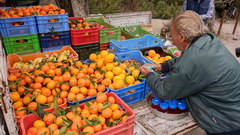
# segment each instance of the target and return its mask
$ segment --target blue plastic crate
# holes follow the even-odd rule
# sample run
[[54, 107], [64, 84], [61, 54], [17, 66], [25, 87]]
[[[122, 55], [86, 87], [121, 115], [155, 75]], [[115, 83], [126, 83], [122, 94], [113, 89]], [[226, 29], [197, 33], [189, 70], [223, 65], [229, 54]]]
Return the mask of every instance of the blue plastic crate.
[[[39, 34], [39, 40], [42, 48], [47, 48], [56, 47], [60, 46], [71, 45], [70, 36], [69, 31], [65, 31], [65, 32], [48, 33]], [[55, 39], [55, 36], [57, 36], [59, 37]]]
[[140, 62], [142, 66], [143, 65], [148, 63], [152, 64], [148, 59], [144, 57], [140, 51], [135, 51], [137, 50], [133, 51], [132, 51], [120, 53], [114, 53], [117, 59], [121, 60], [120, 61], [124, 60], [133, 59]]
[[116, 50], [116, 53], [123, 52], [131, 51], [133, 50], [137, 50], [141, 49], [146, 48], [157, 46], [163, 46], [163, 42], [159, 39], [153, 36], [149, 35], [144, 35], [143, 37], [139, 38], [132, 39], [120, 41], [112, 40], [110, 40], [110, 49], [112, 49]]
[[[119, 96], [124, 102], [128, 104], [132, 104], [139, 101], [143, 100], [145, 97], [145, 88], [146, 83], [147, 82], [143, 81], [141, 83], [130, 86], [116, 90], [112, 90], [113, 89], [109, 88], [110, 90], [109, 92], [113, 92]], [[126, 93], [132, 90], [135, 90], [135, 92], [128, 94]]]
[[[80, 104], [84, 102], [90, 101], [96, 98], [96, 96], [93, 96], [91, 97], [77, 101], [71, 102], [72, 101], [67, 101], [68, 105], [74, 105], [78, 103]], [[110, 91], [108, 87], [105, 88], [107, 89], [103, 92], [105, 93], [109, 93]]]
[[[54, 51], [61, 50], [62, 47], [65, 47], [63, 46], [59, 46], [55, 47], [47, 48], [42, 48], [42, 52], [49, 52]], [[64, 45], [67, 46], [71, 47], [71, 45]]]
[[[48, 33], [54, 31], [54, 32], [67, 31], [69, 30], [68, 19], [68, 14], [64, 14], [60, 15], [53, 15], [39, 16], [35, 16], [36, 18], [38, 30], [39, 33]], [[59, 21], [55, 22], [49, 22], [50, 19], [56, 19]]]
[[[28, 17], [10, 18], [6, 18], [0, 19], [0, 25], [1, 37], [10, 37], [21, 36], [37, 34], [38, 33], [37, 30], [36, 21], [34, 16], [30, 16], [32, 17]], [[19, 26], [16, 26], [17, 25]]]

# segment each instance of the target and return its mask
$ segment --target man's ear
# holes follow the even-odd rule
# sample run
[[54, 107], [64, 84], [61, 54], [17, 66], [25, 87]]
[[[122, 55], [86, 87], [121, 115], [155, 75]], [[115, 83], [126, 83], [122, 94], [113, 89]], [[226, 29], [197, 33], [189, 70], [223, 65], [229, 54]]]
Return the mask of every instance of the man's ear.
[[185, 42], [186, 37], [185, 36], [181, 31], [180, 34], [180, 40], [179, 38], [180, 42], [184, 43], [182, 42]]

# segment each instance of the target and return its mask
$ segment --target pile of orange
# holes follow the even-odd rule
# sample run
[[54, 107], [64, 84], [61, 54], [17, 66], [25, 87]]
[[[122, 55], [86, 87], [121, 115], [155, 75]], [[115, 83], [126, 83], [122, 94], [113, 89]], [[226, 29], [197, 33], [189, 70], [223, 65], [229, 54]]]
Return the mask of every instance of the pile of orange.
[[57, 62], [55, 63], [51, 62], [47, 62], [40, 67], [29, 72], [25, 72], [13, 73], [9, 75], [8, 79], [11, 91], [10, 96], [13, 102], [13, 106], [16, 112], [16, 116], [24, 116], [27, 112], [23, 108], [32, 110], [37, 111], [37, 103], [38, 103], [44, 106], [53, 107], [54, 97], [58, 96], [57, 97], [58, 104], [62, 104], [64, 102], [64, 98], [67, 98], [68, 101], [78, 101], [90, 97], [94, 96], [105, 91], [107, 87], [101, 83], [104, 77], [102, 71], [95, 69], [97, 68], [96, 63], [83, 64], [81, 61], [73, 61], [72, 59], [68, 59], [68, 61]]
[[36, 15], [40, 16], [49, 15], [53, 15], [64, 14], [66, 13], [64, 9], [61, 9], [53, 4], [48, 4], [50, 5], [43, 6], [37, 5], [39, 6], [34, 6], [23, 8], [16, 8], [4, 9], [0, 9], [0, 18], [10, 18], [23, 17]]
[[82, 19], [80, 18], [75, 18], [77, 19], [69, 20], [68, 24], [69, 22], [69, 26], [71, 30], [75, 30], [88, 29], [96, 27], [95, 26], [91, 24], [90, 24]]
[[148, 52], [148, 56], [146, 56], [146, 58], [152, 61], [157, 64], [159, 64], [171, 59], [173, 58], [171, 56], [167, 56], [163, 57], [165, 56], [159, 56], [161, 55], [157, 53], [153, 50], [149, 50]]
[[86, 135], [91, 135], [93, 134], [117, 125], [120, 124], [125, 121], [128, 117], [127, 113], [125, 113], [115, 101], [115, 98], [111, 96], [108, 97], [105, 93], [98, 95], [94, 101], [90, 101], [79, 107], [78, 106], [74, 107], [72, 107], [69, 109], [65, 109], [59, 110], [63, 113], [49, 113], [44, 115], [43, 119], [35, 121], [32, 128], [31, 126], [27, 131], [27, 135], [40, 135], [44, 133], [46, 134], [44, 135], [59, 135], [60, 131], [63, 134], [68, 134], [72, 133], [74, 135], [79, 135], [84, 132], [85, 132]]
[[[104, 78], [102, 82], [101, 83], [106, 86], [109, 87], [114, 90], [120, 89], [125, 87], [141, 83], [140, 80], [140, 70], [135, 67], [136, 66], [130, 66], [127, 70], [127, 68], [126, 64], [120, 62], [115, 60], [115, 56], [113, 53], [109, 53], [105, 50], [104, 50], [99, 53], [101, 54], [96, 54], [92, 53], [89, 57], [90, 60], [96, 62], [98, 68], [102, 68], [100, 69], [104, 71]], [[134, 92], [134, 89], [133, 91], [130, 92]]]

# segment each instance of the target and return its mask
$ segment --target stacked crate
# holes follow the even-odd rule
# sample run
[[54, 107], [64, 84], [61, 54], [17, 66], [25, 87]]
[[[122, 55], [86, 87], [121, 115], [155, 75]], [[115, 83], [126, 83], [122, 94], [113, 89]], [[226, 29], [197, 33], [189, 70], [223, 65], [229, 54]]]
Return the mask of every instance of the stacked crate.
[[95, 52], [99, 51], [99, 34], [98, 30], [99, 28], [87, 22], [82, 18], [69, 18], [70, 31], [72, 48], [78, 53], [79, 57], [80, 60], [84, 60], [87, 59], [90, 54]]
[[3, 42], [5, 50], [7, 54], [11, 54], [16, 53], [21, 55], [37, 53], [40, 51], [40, 47], [37, 32], [37, 28], [35, 18], [34, 16], [27, 16], [29, 17], [11, 18], [4, 18], [0, 19], [0, 27], [1, 37], [3, 38]]
[[40, 16], [36, 16], [36, 19], [39, 38], [42, 50], [42, 52], [46, 52], [59, 50], [64, 46], [69, 46], [71, 45], [70, 41], [70, 37], [68, 23], [68, 14], [61, 14], [59, 15], [52, 15]]

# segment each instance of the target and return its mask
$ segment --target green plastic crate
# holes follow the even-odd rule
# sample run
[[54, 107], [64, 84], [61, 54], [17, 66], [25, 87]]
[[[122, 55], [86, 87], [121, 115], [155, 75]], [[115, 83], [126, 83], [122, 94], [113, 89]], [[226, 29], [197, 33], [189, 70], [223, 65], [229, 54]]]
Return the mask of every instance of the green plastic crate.
[[[36, 33], [35, 35], [19, 36], [15, 37], [11, 37], [3, 38], [4, 47], [6, 51], [7, 54], [12, 54], [14, 53], [19, 54], [23, 54], [25, 53], [39, 51], [41, 49], [40, 46], [38, 36]], [[18, 40], [26, 40], [26, 42], [22, 43], [17, 43]]]
[[147, 34], [150, 35], [157, 37], [160, 37], [160, 35], [158, 35], [151, 33], [147, 31], [142, 28], [140, 27], [142, 26], [136, 25], [132, 26], [126, 26], [122, 27], [123, 31], [127, 32], [127, 33], [136, 38], [141, 37]]
[[84, 60], [88, 59], [90, 54], [92, 53], [99, 52], [99, 43], [95, 43], [91, 44], [85, 45], [76, 46], [72, 45], [72, 47], [78, 55], [79, 56], [79, 60]]
[[92, 18], [88, 19], [85, 19], [85, 21], [91, 24], [93, 24], [97, 23], [102, 25], [106, 27], [108, 27], [108, 29], [100, 29], [99, 32], [99, 40], [100, 40], [99, 42], [100, 44], [109, 43], [109, 41], [114, 39], [115, 40], [120, 41], [121, 32], [121, 28], [117, 28], [106, 22], [101, 18]]
[[121, 31], [121, 36], [125, 36], [127, 40], [128, 39], [132, 39], [135, 38], [135, 37], [126, 32], [122, 30]]
[[39, 5], [39, 2], [41, 1], [37, 0], [16, 0], [17, 7], [18, 6], [28, 6]]

